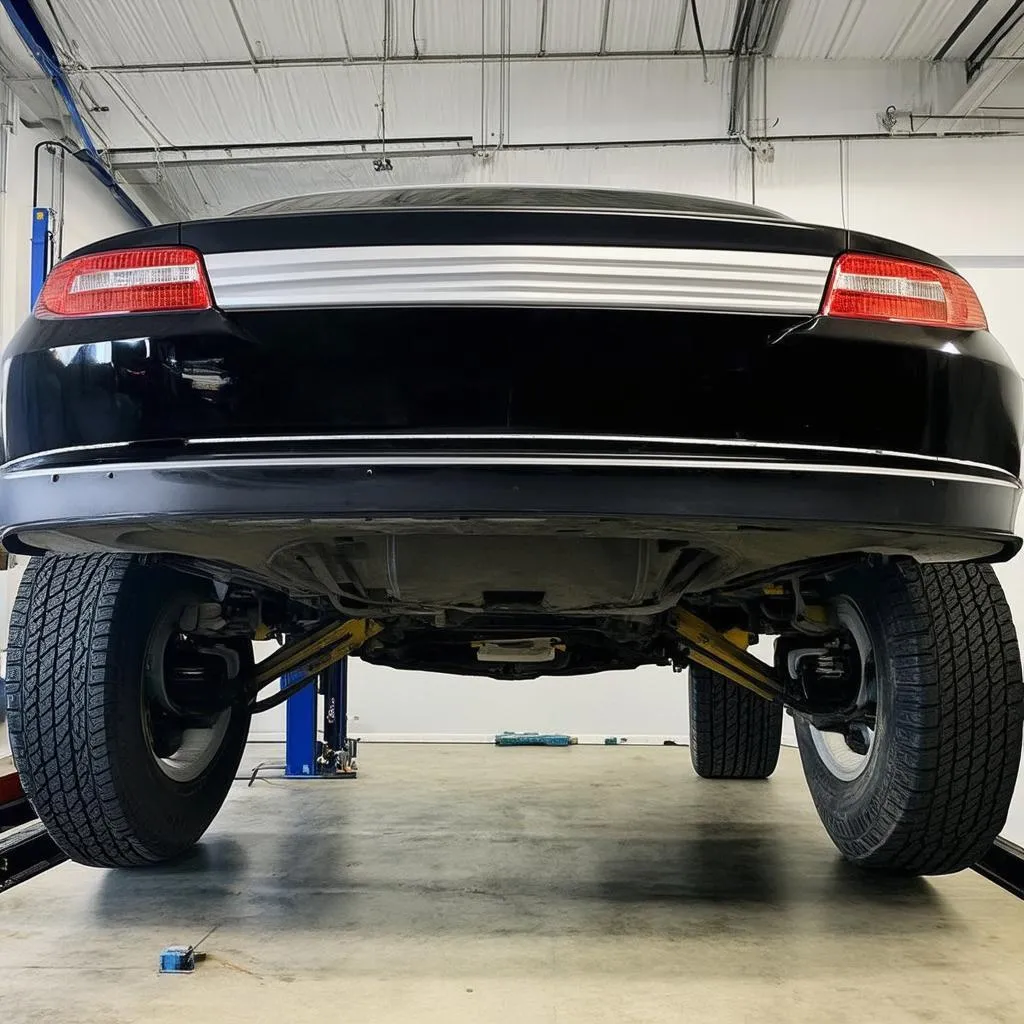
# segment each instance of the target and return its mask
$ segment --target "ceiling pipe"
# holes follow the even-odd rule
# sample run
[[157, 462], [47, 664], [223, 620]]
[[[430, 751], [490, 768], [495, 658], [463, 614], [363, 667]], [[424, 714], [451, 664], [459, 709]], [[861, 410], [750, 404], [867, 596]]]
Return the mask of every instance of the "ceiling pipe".
[[[668, 50], [639, 50], [609, 51], [603, 54], [598, 51], [545, 52], [542, 56], [534, 52], [518, 52], [505, 54], [489, 53], [398, 55], [389, 56], [389, 66], [396, 67], [429, 64], [475, 64], [481, 62], [496, 63], [503, 60], [515, 63], [530, 62], [567, 62], [632, 60], [689, 60], [726, 59], [731, 56], [730, 50], [680, 51]], [[380, 67], [379, 54], [353, 57], [341, 56], [332, 57], [258, 58], [255, 65], [249, 60], [236, 59], [215, 61], [184, 61], [143, 64], [100, 64], [75, 69], [76, 75], [85, 76], [108, 74], [127, 75], [233, 71], [238, 70], [251, 71], [254, 66], [259, 70], [281, 70], [312, 67]], [[34, 80], [30, 77], [14, 75], [9, 80], [13, 82]], [[4, 4], [16, 0], [0, 0]]]
[[[179, 150], [111, 150], [108, 154], [116, 168], [121, 171], [210, 165], [279, 162], [299, 162], [366, 159], [367, 151], [314, 152], [319, 143], [299, 143], [291, 145], [307, 147], [305, 152], [256, 152], [250, 157], [240, 156], [241, 152], [258, 147], [234, 146], [204, 147], [204, 154], [173, 159]], [[504, 152], [524, 152], [623, 149], [676, 148], [708, 146], [740, 146], [748, 148], [737, 135], [698, 138], [668, 138], [629, 140], [606, 140], [559, 143], [511, 143], [504, 147]], [[888, 142], [893, 139], [910, 140], [1009, 137], [1024, 137], [1024, 124], [1020, 130], [939, 131], [892, 135], [880, 132], [780, 135], [747, 141], [750, 147], [761, 143], [774, 146], [783, 143], [808, 143], [839, 140]], [[471, 157], [477, 152], [469, 139], [470, 144], [463, 146], [430, 146], [401, 152], [404, 159], [465, 156]], [[389, 144], [391, 155], [397, 155], [394, 147], [400, 140], [392, 140]]]
[[119, 184], [101, 158], [86, 122], [78, 106], [76, 98], [51, 42], [28, 0], [0, 0], [16, 31], [63, 103], [82, 146], [74, 154], [109, 191], [117, 203], [142, 226], [151, 226], [151, 221]]

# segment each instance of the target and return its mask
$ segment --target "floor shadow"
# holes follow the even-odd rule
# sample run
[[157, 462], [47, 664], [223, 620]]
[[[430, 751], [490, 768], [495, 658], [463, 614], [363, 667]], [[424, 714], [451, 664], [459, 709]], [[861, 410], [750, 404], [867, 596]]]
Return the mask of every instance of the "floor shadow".
[[645, 839], [619, 842], [600, 864], [594, 892], [599, 898], [619, 902], [719, 902], [780, 904], [792, 898], [790, 874], [782, 856], [784, 845], [780, 829], [751, 827], [734, 829], [725, 837], [718, 828], [714, 834], [695, 834], [664, 842]]
[[702, 929], [759, 927], [772, 914], [782, 928], [811, 918], [824, 936], [840, 936], [855, 923], [862, 935], [886, 934], [904, 928], [954, 927], [958, 919], [927, 880], [894, 878], [861, 871], [843, 862], [818, 826], [793, 820], [788, 808], [758, 807], [756, 819], [726, 791], [709, 789], [659, 815], [620, 807], [603, 829], [588, 822], [563, 828], [524, 827], [520, 817], [486, 826], [450, 817], [448, 827], [403, 811], [401, 816], [380, 815], [362, 806], [346, 808], [312, 790], [305, 797], [282, 802], [272, 793], [263, 801], [237, 805], [232, 838], [214, 832], [184, 859], [156, 868], [107, 872], [92, 906], [102, 922], [158, 925], [250, 921], [275, 929], [320, 929], [329, 934], [356, 930], [364, 936], [404, 934], [409, 936], [522, 934], [658, 934], [675, 938]]
[[943, 926], [952, 924], [958, 919], [929, 878], [907, 877], [859, 867], [845, 860], [836, 853], [828, 863], [828, 869], [819, 878], [818, 898], [824, 907], [835, 914], [838, 923], [849, 925], [851, 907], [858, 907], [876, 913], [876, 920], [880, 922], [879, 914], [900, 927], [926, 928], [930, 925]]
[[219, 836], [206, 839], [180, 858], [160, 865], [106, 871], [91, 909], [101, 921], [123, 924], [156, 924], [163, 920], [192, 917], [198, 913], [205, 919], [223, 914], [237, 900], [251, 866], [250, 856], [245, 846], [233, 839]]

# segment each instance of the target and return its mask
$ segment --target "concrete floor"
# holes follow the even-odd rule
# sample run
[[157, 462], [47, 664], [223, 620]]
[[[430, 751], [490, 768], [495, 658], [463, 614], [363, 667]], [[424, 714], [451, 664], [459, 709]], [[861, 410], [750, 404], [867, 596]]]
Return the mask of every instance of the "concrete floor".
[[[770, 783], [709, 783], [693, 777], [686, 748], [506, 749], [422, 746], [365, 746], [358, 781], [238, 783], [218, 821], [193, 856], [162, 869], [106, 872], [65, 865], [0, 896], [0, 1013], [13, 1024], [37, 1022], [290, 1021], [441, 1022], [461, 1021], [713, 1022], [1017, 1022], [1024, 1018], [1024, 905], [972, 872], [931, 881], [889, 881], [862, 875], [839, 862], [814, 815], [794, 751], [784, 750], [781, 769]], [[159, 976], [154, 967], [162, 946], [195, 941], [213, 926], [208, 959], [192, 977]]]

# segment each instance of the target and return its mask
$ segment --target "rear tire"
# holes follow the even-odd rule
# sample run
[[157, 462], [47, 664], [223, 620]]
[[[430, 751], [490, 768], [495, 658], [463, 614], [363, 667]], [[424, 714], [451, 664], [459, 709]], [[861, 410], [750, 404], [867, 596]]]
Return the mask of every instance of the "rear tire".
[[938, 874], [958, 871], [975, 863], [987, 850], [1005, 823], [1020, 761], [1024, 691], [1017, 639], [1008, 604], [991, 566], [974, 564], [924, 565], [904, 560], [849, 572], [835, 581], [837, 593], [858, 612], [870, 642], [876, 715], [867, 754], [852, 754], [837, 747], [838, 734], [819, 732], [798, 717], [796, 728], [805, 775], [821, 820], [840, 853], [858, 865], [902, 874]]
[[[141, 865], [169, 859], [189, 849], [207, 829], [229, 790], [246, 741], [250, 715], [243, 702], [209, 717], [209, 726], [196, 719], [172, 720], [151, 702], [154, 671], [165, 684], [168, 645], [156, 646], [156, 638], [177, 636], [177, 624], [185, 605], [205, 598], [204, 584], [162, 567], [147, 565], [135, 555], [52, 556], [33, 560], [27, 568], [11, 613], [7, 681], [10, 742], [23, 787], [54, 840], [69, 857], [82, 864], [110, 867]], [[251, 664], [251, 644], [236, 643], [240, 673]]]
[[775, 771], [780, 752], [783, 708], [780, 703], [769, 701], [702, 666], [691, 664], [689, 668], [690, 718], [690, 756], [694, 768], [699, 777], [711, 779], [766, 779]]

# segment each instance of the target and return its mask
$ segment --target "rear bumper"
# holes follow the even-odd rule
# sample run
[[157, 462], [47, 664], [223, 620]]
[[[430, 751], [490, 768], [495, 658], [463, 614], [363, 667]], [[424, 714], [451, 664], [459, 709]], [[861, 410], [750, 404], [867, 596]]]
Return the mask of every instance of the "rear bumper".
[[311, 522], [359, 521], [359, 528], [388, 532], [397, 523], [468, 520], [502, 530], [603, 529], [610, 532], [699, 533], [707, 529], [827, 534], [838, 531], [859, 539], [855, 547], [946, 560], [1001, 560], [1012, 556], [1020, 546], [1012, 531], [1021, 488], [1014, 476], [996, 469], [917, 456], [833, 451], [745, 449], [648, 444], [642, 454], [555, 451], [549, 441], [524, 442], [518, 452], [497, 452], [468, 444], [415, 452], [362, 444], [361, 452], [300, 454], [241, 446], [233, 455], [192, 453], [156, 462], [118, 458], [86, 465], [42, 466], [33, 460], [7, 466], [0, 474], [0, 516], [6, 525], [4, 544], [12, 551], [82, 550], [79, 540], [145, 550], [144, 533], [193, 525], [204, 534], [251, 525], [288, 528]]
[[93, 447], [135, 445], [175, 457], [197, 442], [235, 446], [249, 439], [283, 438], [336, 440], [340, 447], [361, 435], [465, 435], [578, 437], [700, 439], [721, 443], [903, 452], [994, 466], [1016, 476], [1020, 471], [1021, 379], [989, 333], [928, 329], [905, 325], [786, 316], [612, 309], [394, 307], [343, 309], [289, 309], [83, 318], [77, 321], [28, 321], [3, 355], [5, 461], [52, 453], [53, 464], [85, 462], [97, 455]]
[[991, 334], [789, 316], [626, 310], [437, 307], [265, 310], [27, 322], [4, 355], [4, 464], [0, 471], [0, 517], [10, 549], [82, 550], [92, 544], [136, 550], [175, 551], [156, 524], [187, 524], [192, 537], [244, 523], [336, 521], [384, 522], [457, 519], [535, 522], [538, 530], [561, 529], [548, 520], [584, 519], [586, 529], [647, 530], [701, 544], [701, 530], [833, 534], [799, 550], [878, 550], [946, 560], [1008, 557], [1017, 547], [1013, 526], [1020, 485], [1021, 379]]

